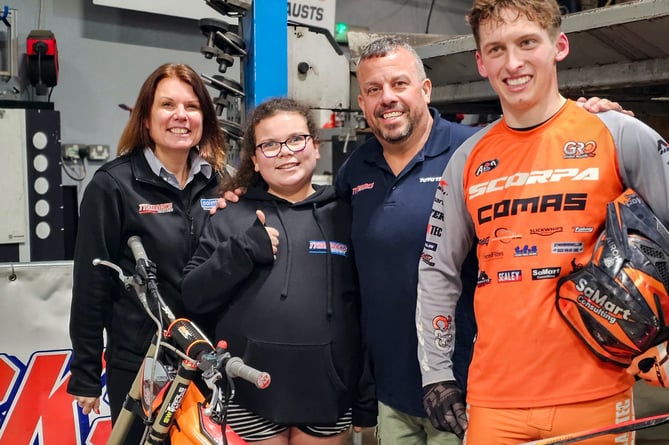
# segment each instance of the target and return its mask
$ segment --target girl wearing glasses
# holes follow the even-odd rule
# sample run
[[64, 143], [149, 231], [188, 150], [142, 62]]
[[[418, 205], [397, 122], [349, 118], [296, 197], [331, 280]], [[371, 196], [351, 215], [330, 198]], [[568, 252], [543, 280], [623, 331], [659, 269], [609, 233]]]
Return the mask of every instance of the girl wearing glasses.
[[314, 121], [308, 108], [292, 99], [276, 98], [262, 103], [252, 112], [244, 139], [239, 169], [236, 175], [222, 184], [222, 190], [248, 189], [238, 203], [229, 205], [212, 216], [194, 256], [186, 268], [182, 289], [186, 306], [195, 313], [219, 315], [214, 338], [227, 340], [231, 354], [240, 356], [250, 365], [270, 373], [273, 381], [267, 389], [259, 390], [244, 381], [237, 381], [233, 401], [228, 413], [228, 423], [245, 440], [265, 445], [341, 444], [350, 425], [373, 426], [377, 421], [372, 387], [363, 376], [363, 357], [359, 316], [359, 296], [350, 242], [350, 208], [336, 197], [333, 187], [311, 184], [319, 153], [319, 144]]

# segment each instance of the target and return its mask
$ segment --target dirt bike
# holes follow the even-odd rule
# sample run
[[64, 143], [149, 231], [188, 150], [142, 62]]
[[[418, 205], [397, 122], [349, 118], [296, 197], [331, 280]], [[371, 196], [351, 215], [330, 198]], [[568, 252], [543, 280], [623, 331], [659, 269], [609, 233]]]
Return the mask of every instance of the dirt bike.
[[[238, 377], [250, 382], [260, 389], [266, 388], [270, 382], [270, 376], [245, 364], [241, 358], [231, 356], [224, 341], [220, 341], [215, 347], [192, 321], [185, 318], [176, 318], [159, 293], [157, 284], [155, 264], [149, 260], [138, 236], [133, 236], [127, 241], [137, 264], [133, 276], [125, 276], [121, 268], [115, 264], [101, 259], [94, 259], [92, 264], [109, 267], [118, 273], [118, 277], [127, 289], [133, 288], [145, 311], [156, 325], [157, 330], [110, 435], [106, 445], [119, 445], [123, 443], [135, 418], [139, 417], [146, 426], [144, 434], [138, 445], [161, 445], [169, 438], [170, 445], [247, 445], [226, 423], [227, 403], [234, 393], [233, 378]], [[206, 398], [196, 383], [197, 377], [210, 391], [210, 396]]]

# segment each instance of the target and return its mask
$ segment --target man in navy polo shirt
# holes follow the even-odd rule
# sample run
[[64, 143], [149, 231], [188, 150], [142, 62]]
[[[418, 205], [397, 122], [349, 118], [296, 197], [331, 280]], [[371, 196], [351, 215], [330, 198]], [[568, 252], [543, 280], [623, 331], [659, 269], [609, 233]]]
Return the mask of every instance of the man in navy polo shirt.
[[[430, 445], [457, 444], [464, 433], [455, 418], [466, 414], [464, 404], [456, 403], [452, 412], [442, 412], [440, 408], [445, 397], [461, 400], [466, 388], [467, 372], [476, 329], [472, 298], [477, 281], [485, 282], [486, 276], [477, 277], [478, 268], [473, 250], [462, 268], [462, 295], [456, 309], [457, 333], [453, 358], [456, 381], [423, 387], [417, 354], [416, 313], [418, 265], [423, 249], [428, 222], [437, 186], [448, 161], [457, 147], [478, 129], [446, 121], [435, 109], [429, 107], [432, 85], [425, 72], [421, 59], [410, 45], [393, 37], [383, 37], [364, 47], [358, 62], [357, 77], [360, 88], [359, 105], [374, 136], [354, 151], [338, 171], [335, 183], [338, 195], [351, 203], [353, 211], [352, 241], [361, 289], [363, 326], [376, 382], [376, 392], [379, 403], [378, 433], [380, 445]], [[583, 106], [589, 111], [623, 110], [616, 102], [592, 97]], [[434, 320], [435, 331], [444, 331], [446, 336], [455, 336], [455, 326], [449, 319]]]
[[[353, 210], [352, 241], [360, 280], [363, 314], [362, 322], [369, 348], [379, 404], [378, 433], [381, 445], [455, 444], [460, 442], [455, 435], [437, 430], [426, 416], [417, 352], [417, 341], [415, 319], [418, 263], [425, 241], [425, 232], [438, 182], [452, 152], [477, 129], [441, 119], [437, 110], [430, 107], [431, 82], [426, 76], [421, 59], [409, 44], [390, 37], [384, 37], [368, 45], [362, 52], [357, 70], [357, 77], [360, 87], [359, 104], [374, 136], [352, 153], [337, 174], [335, 185], [340, 196], [351, 202]], [[464, 288], [458, 315], [458, 344], [454, 360], [458, 385], [453, 384], [449, 391], [462, 391], [466, 386], [466, 376], [475, 329], [471, 296], [476, 282], [477, 266], [473, 260], [463, 273]], [[448, 324], [450, 320], [437, 320], [438, 324]]]

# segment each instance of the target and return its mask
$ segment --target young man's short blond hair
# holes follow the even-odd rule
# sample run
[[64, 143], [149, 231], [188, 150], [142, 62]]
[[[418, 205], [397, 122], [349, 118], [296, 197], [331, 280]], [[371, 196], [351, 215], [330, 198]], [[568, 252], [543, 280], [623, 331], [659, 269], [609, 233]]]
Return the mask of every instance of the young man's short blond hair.
[[559, 6], [555, 0], [474, 0], [472, 7], [467, 15], [467, 20], [471, 28], [478, 48], [480, 47], [480, 35], [479, 33], [481, 22], [490, 20], [496, 23], [501, 23], [504, 21], [502, 17], [502, 11], [507, 10], [513, 10], [517, 12], [518, 16], [524, 16], [529, 20], [538, 23], [542, 28], [546, 29], [551, 37], [555, 37], [559, 34], [561, 25], [562, 18]]

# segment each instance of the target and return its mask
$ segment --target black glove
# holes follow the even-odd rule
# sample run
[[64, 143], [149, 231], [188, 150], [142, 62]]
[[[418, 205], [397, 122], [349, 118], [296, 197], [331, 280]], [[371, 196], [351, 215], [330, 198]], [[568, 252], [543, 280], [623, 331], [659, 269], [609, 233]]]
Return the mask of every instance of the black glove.
[[446, 381], [428, 385], [424, 388], [423, 405], [429, 419], [433, 426], [437, 429], [442, 431], [451, 432], [461, 439], [464, 437], [464, 433], [468, 426], [465, 403], [463, 393], [459, 388], [455, 381]]

